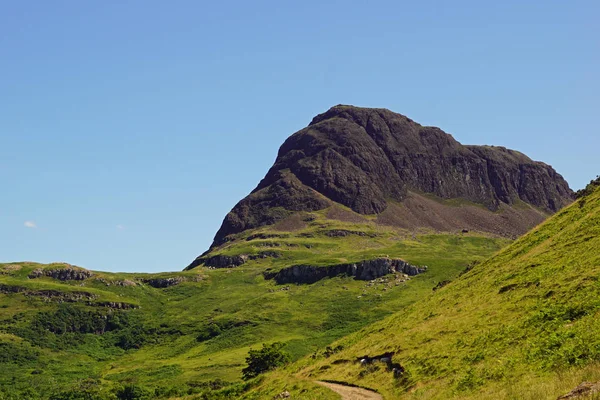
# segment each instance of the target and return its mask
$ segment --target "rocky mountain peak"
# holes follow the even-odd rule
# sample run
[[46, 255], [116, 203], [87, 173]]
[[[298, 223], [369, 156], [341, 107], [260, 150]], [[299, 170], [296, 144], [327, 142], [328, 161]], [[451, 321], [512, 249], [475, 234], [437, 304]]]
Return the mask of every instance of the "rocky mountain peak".
[[377, 214], [385, 211], [390, 202], [402, 202], [409, 192], [429, 194], [442, 199], [462, 199], [483, 205], [493, 212], [503, 204], [510, 206], [518, 202], [524, 202], [548, 213], [554, 212], [573, 200], [573, 193], [564, 179], [551, 166], [532, 160], [520, 152], [496, 146], [465, 146], [437, 127], [423, 126], [403, 115], [382, 108], [363, 108], [345, 105], [338, 105], [314, 117], [308, 126], [290, 136], [282, 145], [274, 164], [252, 193], [238, 203], [226, 217], [214, 240], [213, 247], [227, 241], [227, 236], [244, 230], [274, 223], [298, 211], [316, 211], [338, 202], [360, 214]]

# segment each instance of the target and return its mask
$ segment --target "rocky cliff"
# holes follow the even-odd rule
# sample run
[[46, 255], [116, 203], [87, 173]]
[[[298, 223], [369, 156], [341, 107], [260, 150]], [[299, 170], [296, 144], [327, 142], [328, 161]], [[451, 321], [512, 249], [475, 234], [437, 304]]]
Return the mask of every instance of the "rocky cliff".
[[315, 117], [308, 126], [289, 137], [280, 148], [276, 161], [254, 191], [236, 205], [226, 217], [215, 237], [212, 248], [227, 241], [228, 236], [252, 228], [272, 224], [297, 211], [313, 211], [323, 209], [335, 202], [340, 203], [361, 214], [379, 214], [388, 208], [390, 202], [403, 202], [409, 192], [431, 194], [443, 199], [459, 198], [483, 205], [491, 211], [495, 211], [503, 204], [510, 205], [522, 201], [551, 214], [573, 200], [573, 193], [564, 179], [549, 165], [532, 160], [522, 153], [501, 147], [487, 146], [464, 146], [439, 128], [423, 126], [402, 115], [387, 110], [338, 105]]
[[36, 269], [31, 272], [28, 277], [31, 279], [33, 279], [45, 276], [63, 281], [76, 280], [84, 280], [94, 275], [91, 271], [81, 268], [73, 266], [68, 265], [55, 268], [42, 268]]
[[396, 272], [412, 276], [425, 272], [427, 270], [427, 266], [420, 267], [414, 266], [400, 259], [379, 258], [369, 260], [365, 260], [357, 263], [348, 263], [326, 266], [296, 265], [284, 268], [277, 272], [265, 271], [263, 274], [266, 279], [274, 279], [278, 284], [297, 283], [314, 283], [327, 277], [333, 277], [341, 275], [352, 276], [357, 280], [372, 280]]

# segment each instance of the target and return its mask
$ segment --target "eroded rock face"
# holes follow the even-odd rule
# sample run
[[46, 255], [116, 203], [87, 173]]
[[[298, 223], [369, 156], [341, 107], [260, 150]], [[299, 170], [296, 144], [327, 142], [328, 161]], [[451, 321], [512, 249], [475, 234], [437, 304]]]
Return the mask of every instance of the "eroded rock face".
[[84, 280], [93, 276], [92, 272], [82, 268], [70, 267], [64, 267], [66, 268], [50, 269], [46, 269], [42, 268], [36, 269], [31, 272], [28, 277], [31, 279], [39, 278], [40, 277], [45, 276], [49, 277], [63, 281], [74, 280]]
[[412, 276], [425, 272], [427, 267], [419, 267], [411, 265], [404, 261], [399, 259], [381, 258], [367, 260], [356, 263], [341, 264], [326, 266], [296, 265], [284, 268], [277, 272], [271, 272], [267, 271], [263, 274], [266, 279], [274, 279], [278, 284], [299, 283], [311, 284], [327, 277], [333, 277], [341, 275], [352, 276], [359, 280], [372, 280], [391, 273], [400, 272]]
[[315, 117], [307, 127], [289, 137], [281, 147], [274, 165], [252, 193], [238, 203], [226, 217], [214, 240], [211, 249], [227, 241], [227, 236], [244, 230], [274, 223], [297, 211], [315, 211], [329, 206], [331, 200], [342, 204], [361, 214], [381, 213], [388, 206], [387, 200], [402, 201], [409, 190], [433, 194], [442, 198], [461, 198], [484, 205], [493, 211], [502, 203], [511, 204], [519, 200], [553, 213], [573, 200], [573, 193], [566, 182], [552, 167], [540, 162], [533, 161], [522, 153], [501, 147], [481, 146], [464, 146], [439, 128], [422, 126], [408, 118], [385, 109], [373, 109], [339, 105]]
[[341, 229], [335, 229], [337, 230], [333, 230], [325, 231], [324, 234], [329, 237], [346, 237], [352, 235], [367, 237], [373, 237], [377, 236], [375, 234], [371, 234], [360, 231], [353, 231]]
[[1, 284], [0, 282], [0, 294], [10, 294], [19, 293], [27, 291], [27, 289], [23, 287], [15, 285], [11, 285]]
[[205, 266], [217, 268], [228, 268], [235, 267], [241, 265], [247, 261], [248, 259], [247, 255], [228, 256], [222, 255], [215, 255], [207, 258], [203, 260], [198, 260], [198, 263], [203, 263]]
[[185, 280], [181, 277], [171, 277], [169, 278], [159, 278], [145, 279], [144, 282], [151, 286], [155, 288], [164, 288], [180, 284], [181, 283]]
[[42, 298], [45, 301], [68, 302], [79, 302], [98, 298], [98, 295], [92, 293], [81, 291], [61, 291], [48, 289], [34, 290], [19, 286], [0, 284], [0, 293], [5, 294], [12, 294], [21, 293], [27, 296]]
[[127, 279], [121, 280], [117, 279], [117, 280], [108, 279], [101, 277], [96, 277], [95, 280], [107, 286], [117, 286], [128, 287], [137, 286], [138, 284], [137, 282]]
[[583, 382], [568, 393], [564, 395], [558, 397], [557, 400], [568, 400], [588, 398], [593, 398], [592, 396], [600, 392], [600, 382], [590, 383], [592, 382]]
[[207, 267], [218, 268], [233, 268], [241, 265], [250, 260], [269, 258], [278, 258], [281, 254], [275, 251], [265, 250], [267, 251], [262, 251], [257, 254], [249, 254], [251, 255], [244, 254], [233, 256], [222, 255], [208, 256], [210, 257], [201, 256], [194, 260], [186, 269], [190, 269], [202, 264]]
[[33, 290], [20, 286], [0, 284], [0, 294], [15, 294], [19, 293], [29, 297], [41, 298], [44, 302], [56, 302], [60, 303], [67, 302], [71, 303], [76, 302], [84, 303], [91, 306], [104, 307], [123, 310], [139, 308], [138, 305], [123, 302], [101, 301], [91, 301], [98, 298], [99, 296], [92, 293], [81, 291], [63, 291], [47, 289], [37, 290]]
[[134, 304], [121, 302], [113, 302], [103, 301], [101, 302], [90, 303], [88, 304], [101, 307], [105, 307], [113, 309], [123, 310], [136, 309], [140, 308], [139, 306]]
[[70, 302], [80, 302], [86, 300], [90, 300], [98, 298], [98, 295], [92, 293], [80, 291], [74, 291], [66, 292], [55, 290], [38, 290], [36, 291], [30, 291], [26, 292], [26, 295], [40, 297], [47, 301]]

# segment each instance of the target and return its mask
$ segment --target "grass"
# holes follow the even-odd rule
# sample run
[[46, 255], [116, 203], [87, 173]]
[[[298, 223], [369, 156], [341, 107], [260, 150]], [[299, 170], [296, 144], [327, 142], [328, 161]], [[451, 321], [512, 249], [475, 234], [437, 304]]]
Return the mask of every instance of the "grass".
[[[471, 262], [485, 259], [510, 242], [504, 239], [478, 234], [412, 234], [366, 221], [361, 224], [328, 219], [324, 212], [310, 214], [303, 224], [280, 224], [243, 233], [215, 252], [228, 255], [255, 254], [265, 250], [277, 251], [280, 257], [255, 259], [233, 269], [209, 269], [201, 267], [180, 273], [148, 274], [114, 274], [96, 271], [92, 277], [81, 281], [60, 281], [47, 277], [28, 279], [29, 273], [38, 268], [63, 268], [61, 264], [45, 265], [26, 263], [0, 264], [0, 285], [21, 287], [25, 291], [0, 295], [0, 345], [10, 349], [11, 357], [0, 362], [0, 399], [16, 394], [17, 398], [47, 398], [54, 392], [91, 390], [85, 384], [107, 397], [125, 385], [137, 385], [163, 398], [205, 396], [241, 396], [241, 392], [264, 385], [261, 380], [239, 383], [249, 349], [259, 349], [263, 343], [282, 342], [294, 361], [320, 352], [333, 342], [427, 298], [438, 282], [455, 279]], [[288, 290], [264, 279], [262, 273], [268, 268], [277, 269], [294, 264], [324, 265], [362, 260], [386, 255], [402, 258], [415, 265], [429, 265], [427, 272], [397, 286], [381, 283], [372, 285], [346, 277], [328, 278], [311, 285], [290, 285]], [[44, 313], [53, 324], [72, 324], [68, 318], [92, 318], [92, 330], [98, 327], [96, 312], [114, 314], [128, 323], [101, 334], [80, 327], [78, 332], [54, 333], [37, 329], [33, 323]], [[297, 378], [275, 372], [265, 393], [274, 396], [287, 388], [297, 398], [339, 398], [300, 374]], [[42, 294], [49, 290], [73, 295], [82, 291], [93, 297], [61, 305], [57, 299]], [[183, 283], [161, 289], [149, 286], [144, 280], [181, 276]], [[131, 304], [138, 308], [123, 310], [99, 307], [106, 302]], [[356, 232], [343, 237], [330, 236], [330, 232], [341, 230]], [[60, 307], [75, 307], [61, 317], [53, 317]]]
[[[313, 357], [305, 357], [287, 368], [287, 373], [297, 379], [341, 381], [375, 389], [389, 399], [553, 399], [569, 391], [584, 380], [599, 381], [600, 375], [600, 188], [566, 208], [497, 254], [438, 290], [433, 295], [406, 306], [402, 310], [332, 344], [344, 348], [328, 358], [322, 351]], [[401, 364], [407, 371], [401, 379], [396, 379], [383, 367], [369, 370], [352, 361], [365, 354], [379, 354], [394, 350], [393, 361]], [[252, 390], [254, 395], [270, 388], [267, 382]]]

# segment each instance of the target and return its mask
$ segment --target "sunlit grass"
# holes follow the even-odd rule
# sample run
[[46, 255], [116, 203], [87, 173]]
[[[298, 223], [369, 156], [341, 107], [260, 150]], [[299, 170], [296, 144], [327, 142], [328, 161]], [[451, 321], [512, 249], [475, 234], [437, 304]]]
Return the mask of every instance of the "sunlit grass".
[[[265, 249], [279, 252], [280, 257], [254, 260], [234, 269], [213, 270], [200, 268], [180, 273], [148, 274], [94, 272], [94, 276], [84, 281], [61, 282], [48, 277], [28, 279], [32, 270], [45, 267], [34, 263], [17, 263], [21, 268], [10, 268], [9, 264], [1, 265], [0, 284], [19, 286], [31, 291], [85, 292], [95, 296], [88, 306], [87, 302], [74, 304], [93, 309], [93, 303], [106, 301], [131, 304], [140, 308], [128, 311], [147, 337], [140, 349], [124, 350], [114, 346], [110, 335], [74, 334], [46, 343], [58, 343], [55, 348], [36, 347], [39, 351], [36, 361], [11, 366], [0, 373], [0, 386], [48, 394], [56, 390], [75, 387], [82, 378], [97, 379], [100, 386], [108, 388], [123, 384], [134, 384], [149, 387], [198, 388], [206, 382], [218, 379], [227, 382], [239, 382], [248, 350], [264, 343], [278, 341], [286, 344], [285, 350], [295, 359], [317, 352], [334, 341], [426, 298], [438, 282], [453, 279], [472, 262], [484, 259], [506, 245], [508, 240], [477, 234], [437, 234], [433, 232], [415, 235], [366, 221], [360, 224], [331, 220], [318, 213], [301, 230], [277, 232], [274, 227], [244, 233], [245, 237], [259, 233], [278, 234], [282, 237], [246, 241], [244, 236], [219, 251], [228, 254], [254, 254]], [[347, 277], [325, 279], [311, 285], [292, 285], [288, 291], [262, 277], [266, 268], [280, 268], [294, 264], [324, 265], [341, 262], [351, 262], [382, 256], [402, 258], [413, 264], [430, 266], [427, 272], [397, 286], [373, 285]], [[25, 329], [38, 312], [55, 310], [58, 303], [42, 296], [18, 293], [0, 295], [0, 318], [5, 321], [0, 329], [0, 341], [21, 340], [14, 332]], [[338, 398], [328, 390], [312, 384], [308, 378], [293, 378], [295, 398]], [[142, 281], [157, 277], [183, 277], [185, 282], [163, 289], [152, 288]], [[201, 341], [197, 339], [210, 323], [224, 327], [217, 336]], [[363, 232], [342, 237], [328, 236], [330, 230]], [[280, 388], [270, 387], [275, 395]], [[32, 370], [35, 382], [31, 386]]]
[[[336, 342], [343, 350], [328, 358], [321, 355], [302, 359], [288, 368], [290, 375], [307, 379], [324, 379], [347, 382], [378, 390], [387, 398], [428, 399], [462, 398], [475, 399], [554, 399], [572, 389], [584, 380], [600, 381], [600, 281], [600, 190], [592, 195], [578, 201], [483, 263], [439, 290], [435, 294]], [[387, 351], [395, 351], [394, 361], [402, 364], [408, 372], [406, 381], [398, 382], [384, 367], [365, 374], [364, 367], [350, 361], [365, 354], [378, 354]]]

